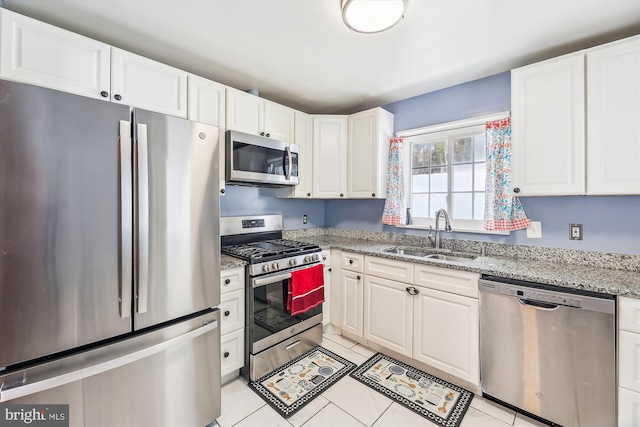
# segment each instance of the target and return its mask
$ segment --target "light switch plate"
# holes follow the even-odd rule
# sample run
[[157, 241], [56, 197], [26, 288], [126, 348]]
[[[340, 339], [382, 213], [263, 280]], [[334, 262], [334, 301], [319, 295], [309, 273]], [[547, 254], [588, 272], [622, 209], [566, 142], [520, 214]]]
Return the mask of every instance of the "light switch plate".
[[582, 224], [570, 224], [569, 231], [569, 236], [570, 240], [583, 240], [583, 228]]
[[526, 234], [527, 238], [541, 238], [542, 236], [541, 223], [540, 221], [531, 221], [529, 226], [526, 230]]

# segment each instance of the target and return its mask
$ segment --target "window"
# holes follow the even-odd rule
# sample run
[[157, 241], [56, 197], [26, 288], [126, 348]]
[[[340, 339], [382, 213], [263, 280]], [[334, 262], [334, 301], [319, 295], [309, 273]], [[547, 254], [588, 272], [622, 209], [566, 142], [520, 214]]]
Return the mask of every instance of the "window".
[[403, 159], [410, 160], [410, 167], [405, 168], [407, 191], [407, 207], [411, 208], [413, 225], [435, 225], [435, 212], [442, 208], [446, 209], [450, 216], [453, 227], [459, 230], [470, 231], [483, 231], [486, 168], [485, 139], [485, 126], [477, 125], [418, 135], [405, 138]]

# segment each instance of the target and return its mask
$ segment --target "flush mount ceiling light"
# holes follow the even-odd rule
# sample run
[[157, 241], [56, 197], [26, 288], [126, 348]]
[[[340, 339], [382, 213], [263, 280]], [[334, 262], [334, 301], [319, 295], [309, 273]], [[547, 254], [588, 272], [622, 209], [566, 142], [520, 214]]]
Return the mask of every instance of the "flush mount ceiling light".
[[344, 23], [352, 30], [363, 33], [374, 33], [384, 31], [392, 27], [400, 21], [403, 17], [406, 6], [406, 0], [342, 0], [342, 15]]

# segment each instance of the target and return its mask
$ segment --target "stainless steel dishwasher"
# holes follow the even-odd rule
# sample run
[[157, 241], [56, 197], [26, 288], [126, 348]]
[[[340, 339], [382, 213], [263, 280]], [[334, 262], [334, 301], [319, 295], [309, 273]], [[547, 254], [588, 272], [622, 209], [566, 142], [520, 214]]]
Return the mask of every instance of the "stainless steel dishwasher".
[[564, 427], [616, 427], [615, 296], [488, 276], [484, 276], [479, 282], [480, 296], [480, 367], [483, 396], [519, 411]]

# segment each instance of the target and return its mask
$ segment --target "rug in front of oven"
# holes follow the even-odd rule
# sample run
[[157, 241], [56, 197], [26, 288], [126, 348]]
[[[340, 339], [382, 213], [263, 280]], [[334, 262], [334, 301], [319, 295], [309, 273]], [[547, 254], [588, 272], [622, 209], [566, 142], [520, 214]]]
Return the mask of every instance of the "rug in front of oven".
[[268, 403], [285, 418], [290, 417], [325, 390], [354, 369], [355, 364], [335, 354], [320, 346], [316, 346], [312, 349], [257, 380], [249, 382], [249, 386]]
[[437, 424], [444, 427], [459, 427], [473, 397], [473, 393], [467, 390], [445, 381], [392, 358], [381, 353], [377, 353], [352, 372], [350, 376]]

